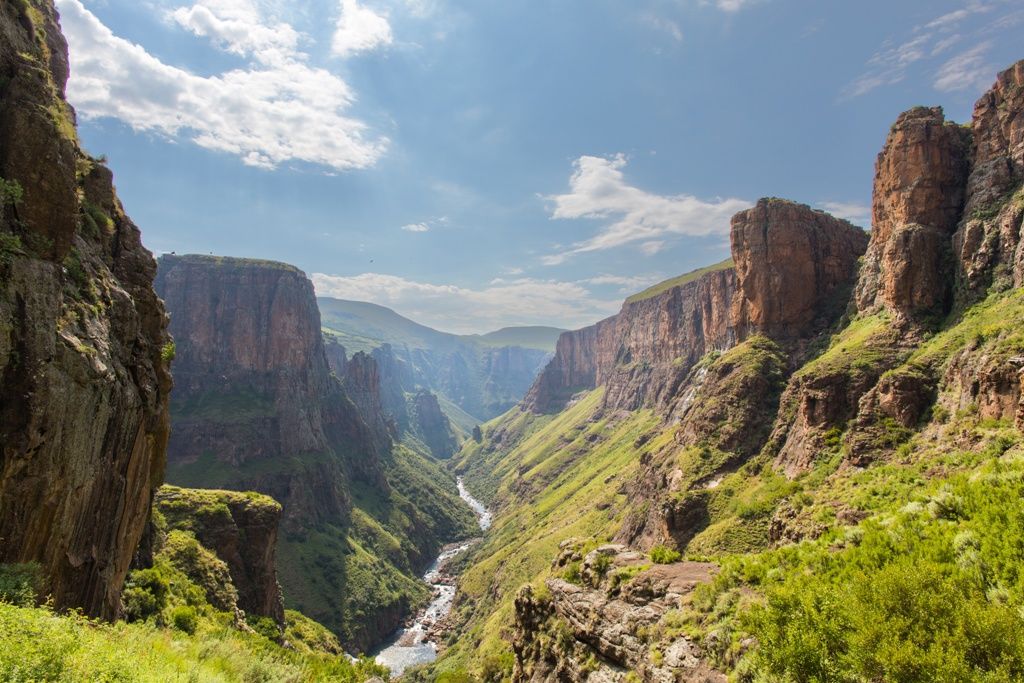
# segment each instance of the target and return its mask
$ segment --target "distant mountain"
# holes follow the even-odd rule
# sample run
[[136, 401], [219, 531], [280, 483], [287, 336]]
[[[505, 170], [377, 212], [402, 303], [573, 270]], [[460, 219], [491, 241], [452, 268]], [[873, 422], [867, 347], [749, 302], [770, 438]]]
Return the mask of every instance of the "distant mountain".
[[507, 327], [476, 337], [480, 341], [493, 346], [517, 346], [538, 349], [554, 353], [558, 338], [565, 330], [558, 328], [542, 326], [523, 326], [521, 327]]
[[400, 366], [399, 373], [404, 378], [403, 389], [410, 393], [424, 387], [437, 394], [443, 410], [452, 422], [465, 430], [500, 415], [520, 401], [550, 357], [561, 330], [548, 327], [510, 327], [482, 335], [457, 335], [436, 330], [408, 319], [388, 308], [375, 304], [322, 297], [318, 300], [324, 332], [351, 354], [359, 351], [372, 352], [387, 344]]

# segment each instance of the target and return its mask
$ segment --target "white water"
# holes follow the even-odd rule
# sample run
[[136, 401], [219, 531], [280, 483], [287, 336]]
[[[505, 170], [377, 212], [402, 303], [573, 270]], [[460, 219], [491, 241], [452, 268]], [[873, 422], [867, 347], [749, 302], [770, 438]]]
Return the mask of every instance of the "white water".
[[[437, 643], [430, 639], [429, 629], [450, 612], [456, 589], [453, 577], [444, 575], [441, 570], [445, 563], [465, 551], [472, 545], [472, 541], [445, 548], [423, 576], [423, 580], [433, 588], [434, 597], [430, 604], [418, 614], [411, 626], [399, 630], [393, 639], [378, 652], [375, 658], [378, 663], [389, 668], [393, 677], [399, 676], [409, 667], [434, 661], [437, 656]], [[473, 509], [482, 530], [489, 529], [492, 519], [491, 512], [481, 503], [469, 494], [460, 476], [457, 481], [460, 496]]]

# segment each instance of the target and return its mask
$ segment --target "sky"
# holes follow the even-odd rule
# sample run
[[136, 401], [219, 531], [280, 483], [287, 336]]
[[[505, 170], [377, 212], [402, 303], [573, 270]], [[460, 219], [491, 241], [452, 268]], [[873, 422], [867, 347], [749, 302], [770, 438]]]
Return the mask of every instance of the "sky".
[[655, 282], [728, 258], [729, 217], [767, 195], [810, 204], [868, 228], [873, 164], [893, 120], [912, 105], [942, 105], [951, 120], [969, 121], [974, 101], [990, 86], [999, 70], [1024, 57], [1024, 0], [56, 0], [72, 55], [68, 99], [78, 110], [81, 139], [89, 153], [106, 156], [122, 200], [153, 253], [194, 253], [274, 259], [299, 266], [311, 277], [319, 295], [375, 302], [442, 330], [470, 334], [523, 323], [577, 328], [617, 312], [623, 298]]

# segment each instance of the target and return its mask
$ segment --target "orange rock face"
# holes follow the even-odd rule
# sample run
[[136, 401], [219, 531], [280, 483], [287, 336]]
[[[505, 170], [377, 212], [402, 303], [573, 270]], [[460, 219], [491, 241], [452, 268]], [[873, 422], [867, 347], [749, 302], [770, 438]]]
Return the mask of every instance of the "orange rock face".
[[918, 107], [902, 114], [892, 128], [876, 164], [873, 205], [873, 230], [857, 294], [858, 307], [863, 311], [882, 306], [901, 314], [938, 313], [948, 304], [952, 281], [950, 238], [955, 230], [963, 208], [970, 150], [968, 131], [953, 123], [946, 122], [941, 108]]
[[757, 333], [781, 340], [799, 338], [819, 330], [843, 308], [856, 275], [857, 261], [867, 247], [868, 238], [865, 232], [849, 223], [803, 205], [777, 199], [763, 199], [753, 208], [732, 218], [731, 245], [739, 284], [732, 311], [733, 325], [743, 338]]

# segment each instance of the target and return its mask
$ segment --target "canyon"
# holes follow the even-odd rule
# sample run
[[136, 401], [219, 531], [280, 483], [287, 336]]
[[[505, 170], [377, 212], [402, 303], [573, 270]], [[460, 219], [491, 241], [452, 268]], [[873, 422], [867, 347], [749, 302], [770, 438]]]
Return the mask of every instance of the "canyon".
[[871, 232], [799, 202], [769, 196], [732, 216], [727, 259], [630, 295], [617, 314], [579, 330], [517, 326], [482, 335], [443, 334], [378, 305], [320, 297], [303, 270], [282, 262], [237, 257], [166, 254], [155, 260], [118, 198], [110, 168], [82, 150], [65, 90], [70, 68], [56, 10], [50, 0], [19, 0], [0, 7], [0, 643], [0, 678], [23, 680], [327, 680], [376, 683], [393, 674], [410, 683], [657, 683], [790, 680], [1024, 680], [1024, 181], [1024, 61], [1000, 72], [965, 126], [946, 120], [942, 107], [915, 107], [896, 117], [874, 165]]

